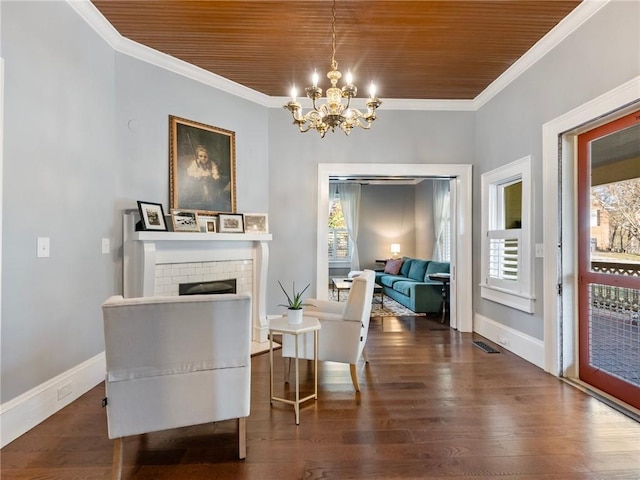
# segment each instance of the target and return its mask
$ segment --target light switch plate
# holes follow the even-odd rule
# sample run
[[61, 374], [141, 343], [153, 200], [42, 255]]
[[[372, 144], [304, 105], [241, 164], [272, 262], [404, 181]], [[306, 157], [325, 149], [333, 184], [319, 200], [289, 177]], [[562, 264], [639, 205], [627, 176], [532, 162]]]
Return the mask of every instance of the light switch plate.
[[109, 254], [110, 252], [110, 242], [109, 238], [102, 238], [102, 253], [105, 254]]
[[45, 258], [50, 257], [50, 239], [47, 237], [37, 237], [37, 258]]
[[544, 244], [543, 244], [537, 243], [539, 244], [535, 244], [535, 257], [539, 258], [543, 258], [544, 256]]

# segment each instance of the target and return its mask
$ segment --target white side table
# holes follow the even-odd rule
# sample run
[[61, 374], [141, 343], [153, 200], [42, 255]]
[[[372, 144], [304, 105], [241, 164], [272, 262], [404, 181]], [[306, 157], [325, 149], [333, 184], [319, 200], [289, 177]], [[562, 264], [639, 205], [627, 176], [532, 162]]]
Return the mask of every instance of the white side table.
[[[269, 323], [270, 351], [270, 401], [272, 405], [274, 400], [289, 404], [294, 405], [296, 425], [299, 425], [299, 411], [301, 403], [311, 399], [317, 399], [317, 375], [318, 331], [322, 328], [318, 318], [305, 316], [300, 324], [289, 324], [287, 317], [280, 317], [271, 319]], [[273, 393], [273, 333], [280, 333], [284, 335], [293, 335], [295, 343], [295, 400], [291, 400], [279, 397], [275, 397]], [[314, 393], [300, 399], [299, 381], [298, 336], [310, 332], [314, 332]]]

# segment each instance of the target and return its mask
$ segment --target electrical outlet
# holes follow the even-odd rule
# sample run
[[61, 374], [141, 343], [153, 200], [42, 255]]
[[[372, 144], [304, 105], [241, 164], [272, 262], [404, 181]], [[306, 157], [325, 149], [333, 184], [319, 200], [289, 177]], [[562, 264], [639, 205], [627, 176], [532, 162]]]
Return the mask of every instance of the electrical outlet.
[[543, 258], [544, 256], [544, 244], [538, 243], [536, 244], [535, 245], [535, 257], [539, 258]]
[[72, 384], [70, 383], [68, 384], [63, 386], [57, 389], [57, 396], [58, 400], [62, 400], [64, 398], [68, 396], [72, 393]]

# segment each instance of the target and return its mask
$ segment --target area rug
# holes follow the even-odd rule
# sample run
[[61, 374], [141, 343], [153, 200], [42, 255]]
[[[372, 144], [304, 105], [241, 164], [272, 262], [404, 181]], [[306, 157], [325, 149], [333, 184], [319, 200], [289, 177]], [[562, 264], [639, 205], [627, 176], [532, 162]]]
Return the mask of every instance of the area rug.
[[[380, 294], [375, 293], [373, 299], [372, 306], [371, 317], [400, 316], [426, 316], [426, 313], [417, 313], [405, 307], [389, 297], [385, 295], [383, 303]], [[340, 302], [345, 302], [348, 296], [349, 291], [342, 290], [340, 293]], [[331, 289], [329, 289], [329, 300], [337, 301], [337, 291], [335, 292]]]

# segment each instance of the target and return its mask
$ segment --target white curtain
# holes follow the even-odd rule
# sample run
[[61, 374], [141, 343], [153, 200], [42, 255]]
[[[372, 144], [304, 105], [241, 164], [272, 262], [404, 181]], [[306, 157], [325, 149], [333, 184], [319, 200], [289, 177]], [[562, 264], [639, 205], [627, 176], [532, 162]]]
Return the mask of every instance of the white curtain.
[[450, 203], [449, 186], [449, 180], [434, 180], [433, 185], [434, 230], [435, 234], [435, 240], [432, 259], [436, 261], [449, 261], [445, 256], [446, 249], [445, 242], [449, 240], [444, 229], [449, 228]]
[[351, 270], [360, 270], [357, 242], [358, 234], [359, 212], [361, 188], [360, 184], [338, 184], [338, 193], [348, 233], [353, 246], [351, 261]]

